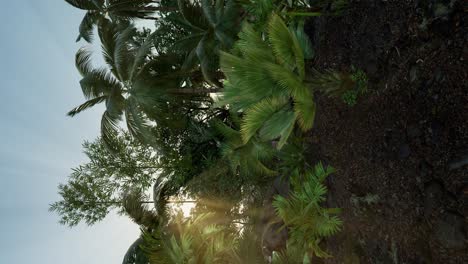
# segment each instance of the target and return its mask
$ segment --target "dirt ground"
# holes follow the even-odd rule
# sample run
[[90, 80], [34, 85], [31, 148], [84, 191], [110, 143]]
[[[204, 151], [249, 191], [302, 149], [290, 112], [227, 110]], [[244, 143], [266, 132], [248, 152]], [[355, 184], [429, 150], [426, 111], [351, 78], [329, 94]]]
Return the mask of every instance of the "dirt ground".
[[348, 71], [352, 65], [365, 71], [370, 79], [368, 93], [360, 97], [356, 105], [351, 107], [339, 100], [317, 95], [317, 109], [316, 122], [308, 137], [312, 151], [323, 161], [339, 170], [329, 178], [329, 206], [342, 208], [343, 232], [327, 241], [328, 250], [334, 257], [323, 262], [330, 263], [468, 263], [467, 223], [468, 169], [468, 44], [468, 5], [466, 1], [423, 0], [419, 1], [397, 0], [351, 1], [351, 8], [339, 16], [309, 19], [305, 29], [313, 40], [316, 56], [310, 67]]

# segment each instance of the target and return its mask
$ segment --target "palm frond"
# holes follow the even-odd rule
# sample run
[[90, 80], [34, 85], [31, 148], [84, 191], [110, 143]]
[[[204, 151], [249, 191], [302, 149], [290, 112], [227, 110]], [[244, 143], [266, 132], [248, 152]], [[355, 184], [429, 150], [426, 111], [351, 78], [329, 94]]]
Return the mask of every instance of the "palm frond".
[[[207, 20], [209, 24], [213, 27], [215, 27], [218, 21], [217, 22], [216, 12], [214, 7], [212, 3], [214, 2], [211, 0], [201, 0], [201, 5], [203, 13]], [[223, 1], [216, 0], [214, 1], [217, 6], [217, 11], [225, 7], [223, 6], [219, 6], [219, 5], [221, 2], [224, 6]]]
[[139, 107], [137, 100], [134, 96], [127, 97], [125, 110], [126, 120], [128, 130], [132, 136], [145, 143], [151, 143], [153, 136], [150, 130], [150, 126], [145, 119]]
[[191, 2], [182, 0], [177, 0], [180, 14], [181, 13], [183, 20], [178, 20], [178, 22], [190, 27], [193, 30], [201, 32], [204, 32], [208, 25], [208, 22], [207, 22], [200, 5], [199, 6], [198, 1]]
[[294, 103], [294, 110], [297, 116], [298, 123], [301, 129], [304, 131], [311, 129], [314, 123], [316, 110], [316, 105], [311, 95], [310, 97], [305, 97], [301, 99], [297, 99]]
[[107, 96], [101, 96], [89, 100], [79, 106], [76, 107], [71, 110], [67, 113], [67, 115], [72, 117], [80, 113], [85, 110], [94, 106], [105, 101], [107, 98]]
[[344, 74], [336, 71], [330, 70], [325, 70], [324, 72], [320, 72], [316, 70], [313, 70], [312, 75], [312, 80], [309, 82], [312, 88], [330, 96], [338, 97], [342, 95], [353, 87], [355, 83], [349, 74]]
[[206, 33], [201, 39], [196, 48], [196, 53], [198, 58], [200, 62], [200, 68], [205, 79], [212, 84], [219, 87], [221, 86], [218, 81], [215, 74], [218, 68], [219, 61], [219, 56], [215, 41], [208, 35]]
[[94, 1], [90, 0], [65, 0], [66, 2], [75, 7], [84, 10], [99, 10], [100, 7], [96, 5], [96, 4]]
[[285, 68], [277, 64], [269, 63], [264, 66], [268, 69], [268, 72], [272, 79], [274, 79], [276, 83], [288, 93], [296, 100], [300, 100], [307, 97], [311, 96], [309, 89], [302, 81], [298, 76], [290, 71], [285, 70]]
[[301, 48], [302, 52], [304, 55], [304, 59], [312, 59], [314, 55], [314, 49], [313, 51], [312, 43], [310, 39], [304, 30], [304, 20], [300, 20], [297, 25], [296, 27], [291, 30], [295, 36]]
[[102, 117], [101, 122], [101, 137], [106, 148], [112, 152], [115, 152], [114, 145], [114, 140], [117, 134], [118, 127], [118, 123], [119, 119], [114, 117], [107, 111], [105, 111]]
[[265, 41], [264, 41], [259, 33], [255, 31], [251, 25], [245, 22], [239, 35], [239, 40], [235, 44], [234, 49], [239, 50], [244, 58], [255, 61], [260, 62], [265, 62], [265, 61], [273, 63], [275, 62], [275, 58], [271, 50]]
[[90, 49], [86, 47], [81, 47], [77, 52], [75, 56], [75, 65], [81, 75], [84, 76], [89, 73], [93, 70], [91, 62], [91, 51]]
[[93, 30], [96, 23], [97, 23], [101, 16], [99, 12], [93, 11], [88, 11], [83, 18], [83, 19], [79, 26], [79, 35], [77, 38], [76, 42], [80, 41], [82, 37], [84, 39], [85, 39], [86, 42], [91, 43], [93, 39]]
[[[244, 143], [247, 143], [264, 125], [267, 121], [272, 119], [275, 115], [281, 115], [283, 109], [287, 108], [288, 100], [285, 98], [278, 98], [268, 98], [261, 101], [246, 110], [241, 127], [242, 138]], [[263, 134], [267, 136], [267, 139], [273, 139], [279, 136], [282, 132], [276, 133], [272, 131], [268, 131], [273, 133], [275, 135], [269, 134]], [[282, 125], [286, 127], [290, 125], [289, 123], [285, 124], [278, 124], [274, 124], [280, 126], [280, 128], [274, 126], [273, 129], [277, 131], [281, 131], [285, 129]]]
[[151, 49], [153, 46], [153, 44], [155, 33], [153, 33], [149, 35], [138, 49], [133, 60], [133, 65], [131, 70], [130, 71], [130, 80], [132, 80], [133, 81], [136, 76], [137, 78], [139, 74], [144, 67], [142, 66], [145, 64], [145, 60], [148, 55], [151, 55]]
[[269, 41], [271, 44], [273, 52], [280, 64], [291, 70], [298, 69], [299, 76], [301, 79], [304, 78], [304, 56], [301, 47], [294, 34], [291, 33], [286, 25], [281, 18], [277, 15], [273, 13], [269, 21], [268, 26], [268, 33]]
[[132, 68], [134, 64], [135, 58], [135, 50], [129, 46], [129, 40], [134, 36], [136, 32], [136, 28], [131, 25], [125, 29], [121, 32], [117, 33], [117, 36], [115, 40], [115, 50], [113, 55], [115, 66], [116, 71], [120, 80], [124, 82], [130, 80]]
[[80, 80], [80, 85], [82, 89], [83, 94], [86, 99], [90, 99], [104, 95], [109, 95], [113, 89], [121, 89], [121, 85], [106, 68], [102, 68], [100, 69], [96, 69], [89, 72]]
[[109, 19], [103, 18], [98, 25], [98, 34], [100, 38], [102, 53], [104, 60], [111, 70], [115, 77], [119, 77], [116, 69], [115, 58], [115, 49], [116, 49], [115, 45], [117, 37], [116, 25], [112, 23]]
[[324, 208], [321, 206], [324, 201], [327, 190], [323, 183], [326, 177], [335, 170], [331, 168], [325, 168], [319, 163], [312, 170], [302, 174], [295, 175], [291, 178], [292, 190], [288, 198], [276, 195], [273, 204], [276, 210], [277, 214], [282, 220], [287, 228], [289, 233], [288, 246], [292, 246], [304, 249], [304, 252], [312, 251], [316, 256], [323, 257], [330, 257], [327, 253], [321, 249], [319, 245], [320, 241], [340, 231], [342, 224], [341, 220], [336, 215], [340, 211], [334, 208]]

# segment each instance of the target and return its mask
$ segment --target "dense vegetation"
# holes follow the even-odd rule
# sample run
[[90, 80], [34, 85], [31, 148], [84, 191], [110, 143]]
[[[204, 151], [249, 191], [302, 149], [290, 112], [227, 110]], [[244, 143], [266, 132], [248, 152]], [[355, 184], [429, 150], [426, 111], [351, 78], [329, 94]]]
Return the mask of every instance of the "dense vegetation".
[[[90, 49], [86, 46], [77, 51], [75, 62], [81, 77], [80, 85], [86, 102], [68, 112], [71, 117], [98, 104], [106, 104], [101, 123], [101, 136], [92, 142], [82, 144], [90, 161], [74, 169], [67, 183], [59, 186], [59, 192], [63, 199], [51, 205], [50, 209], [60, 215], [62, 224], [73, 226], [83, 222], [90, 224], [102, 220], [112, 208], [129, 217], [141, 227], [142, 233], [125, 255], [123, 263], [308, 263], [317, 257], [331, 257], [320, 246], [323, 241], [340, 230], [339, 208], [326, 208], [325, 197], [327, 189], [323, 181], [334, 169], [320, 164], [309, 164], [305, 156], [308, 150], [303, 137], [313, 126], [317, 109], [313, 94], [320, 93], [340, 98], [349, 104], [354, 104], [358, 95], [366, 91], [366, 75], [360, 70], [347, 74], [330, 69], [323, 71], [306, 68], [306, 61], [314, 57], [312, 43], [304, 32], [304, 20], [309, 16], [338, 15], [346, 6], [346, 1], [218, 0], [184, 1], [166, 0], [156, 1], [146, 0], [65, 0], [70, 4], [87, 12], [79, 28], [77, 41], [100, 42], [105, 63], [103, 68], [93, 68]], [[195, 202], [189, 217], [172, 209], [176, 203]], [[155, 20], [155, 30], [138, 27], [139, 19]]]

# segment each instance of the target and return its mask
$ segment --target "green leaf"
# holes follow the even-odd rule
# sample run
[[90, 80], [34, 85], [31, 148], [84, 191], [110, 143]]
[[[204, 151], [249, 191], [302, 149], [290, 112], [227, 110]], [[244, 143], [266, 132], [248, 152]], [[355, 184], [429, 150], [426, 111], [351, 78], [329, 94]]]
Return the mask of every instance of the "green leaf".
[[84, 10], [99, 10], [100, 7], [95, 4], [94, 1], [90, 0], [65, 0], [66, 2], [75, 7]]
[[138, 139], [142, 142], [147, 143], [151, 143], [153, 136], [151, 133], [149, 124], [146, 121], [139, 107], [137, 100], [134, 96], [127, 97], [125, 111], [127, 127], [132, 136]]
[[101, 96], [89, 100], [79, 106], [74, 108], [67, 113], [67, 115], [72, 117], [78, 114], [87, 109], [92, 107], [97, 104], [104, 102], [107, 98], [107, 96]]
[[297, 67], [301, 80], [304, 76], [304, 57], [300, 46], [295, 36], [289, 30], [286, 25], [280, 17], [276, 14], [272, 14], [269, 21], [268, 26], [268, 36], [274, 53], [276, 57], [280, 64], [291, 70]]
[[135, 51], [131, 49], [129, 45], [129, 41], [135, 34], [137, 29], [132, 26], [130, 26], [121, 32], [117, 34], [115, 41], [115, 49], [114, 58], [115, 68], [118, 75], [119, 80], [123, 82], [130, 80], [130, 78], [132, 71], [132, 67], [135, 61]]
[[314, 55], [314, 51], [312, 47], [312, 43], [310, 39], [306, 33], [304, 31], [304, 20], [300, 20], [302, 21], [299, 21], [297, 26], [295, 30], [291, 30], [294, 34], [304, 55], [304, 59], [312, 59]]
[[86, 47], [81, 47], [77, 52], [75, 56], [75, 65], [81, 75], [84, 76], [89, 73], [93, 70], [91, 63], [91, 51], [90, 49]]
[[[246, 143], [250, 140], [269, 118], [284, 107], [289, 102], [284, 98], [268, 98], [259, 102], [246, 110], [241, 127], [241, 131], [243, 142]], [[281, 128], [280, 130], [285, 129]]]
[[88, 11], [83, 18], [83, 19], [79, 26], [79, 35], [76, 41], [77, 42], [81, 40], [81, 38], [85, 39], [86, 42], [91, 43], [93, 39], [93, 30], [95, 25], [98, 21], [100, 19], [100, 15], [98, 12], [92, 11]]
[[294, 104], [294, 110], [298, 117], [298, 122], [300, 127], [304, 132], [312, 128], [314, 122], [316, 109], [316, 105], [312, 97], [310, 96], [311, 97], [306, 97], [302, 99], [296, 100]]
[[118, 124], [119, 119], [112, 115], [107, 111], [105, 111], [102, 117], [101, 122], [101, 137], [105, 146], [109, 150], [113, 153], [115, 153], [114, 140], [117, 134]]
[[104, 95], [109, 95], [113, 89], [120, 89], [121, 87], [119, 82], [113, 77], [111, 73], [107, 71], [108, 70], [103, 68], [99, 69], [93, 70], [85, 75], [80, 81], [80, 85], [82, 89], [83, 94], [86, 99], [89, 99]]

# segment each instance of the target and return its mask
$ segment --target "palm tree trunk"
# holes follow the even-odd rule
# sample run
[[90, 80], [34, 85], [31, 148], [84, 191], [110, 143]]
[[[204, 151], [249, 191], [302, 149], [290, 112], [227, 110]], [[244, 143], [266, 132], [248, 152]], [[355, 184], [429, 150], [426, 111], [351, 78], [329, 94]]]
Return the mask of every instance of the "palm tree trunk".
[[222, 88], [209, 89], [205, 88], [198, 89], [194, 88], [191, 89], [187, 88], [186, 89], [183, 88], [179, 89], [172, 89], [168, 92], [175, 95], [200, 95], [204, 94], [217, 93], [222, 91]]

